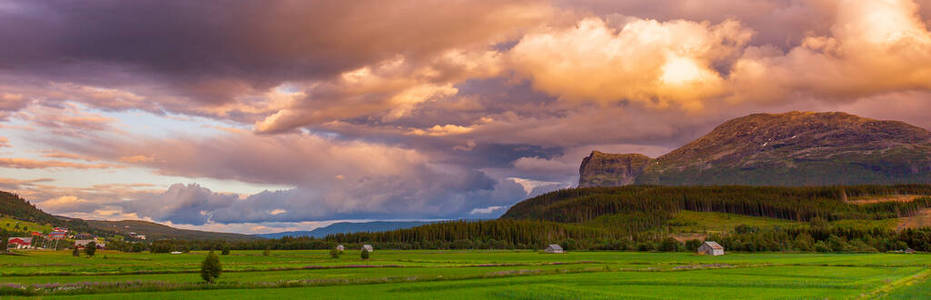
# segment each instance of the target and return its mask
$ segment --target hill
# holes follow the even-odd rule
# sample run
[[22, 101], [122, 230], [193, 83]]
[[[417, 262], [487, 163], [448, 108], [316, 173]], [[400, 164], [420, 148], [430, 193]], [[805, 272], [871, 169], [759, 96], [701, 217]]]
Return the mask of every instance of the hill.
[[85, 221], [93, 228], [104, 231], [112, 232], [121, 235], [128, 236], [130, 232], [146, 235], [146, 238], [151, 240], [170, 239], [193, 240], [216, 240], [239, 241], [261, 239], [261, 237], [243, 234], [212, 232], [193, 230], [179, 229], [168, 226], [150, 222], [138, 220], [108, 221], [90, 220]]
[[[199, 240], [253, 240], [262, 238], [249, 235], [211, 232], [178, 229], [163, 225], [144, 221], [98, 221], [56, 216], [47, 213], [15, 194], [0, 191], [0, 213], [4, 219], [25, 221], [35, 225], [28, 227], [33, 230], [46, 229], [55, 226], [68, 228], [72, 231], [102, 236], [120, 235], [127, 236], [130, 231], [146, 235], [148, 239], [176, 239]], [[8, 222], [4, 222], [2, 229], [17, 232], [15, 228], [11, 230], [5, 226]]]
[[255, 235], [264, 238], [279, 238], [287, 236], [294, 237], [307, 237], [322, 238], [328, 235], [342, 233], [369, 232], [380, 232], [409, 228], [429, 224], [434, 222], [400, 222], [376, 221], [374, 222], [365, 222], [361, 223], [343, 222], [336, 223], [309, 231], [296, 231], [262, 234]]
[[898, 121], [880, 121], [843, 113], [790, 112], [782, 114], [756, 114], [727, 121], [708, 134], [654, 160], [638, 154], [608, 154], [595, 151], [581, 163], [579, 186], [618, 186], [632, 184], [673, 185], [731, 185], [806, 186], [923, 183], [931, 183], [931, 134], [927, 130]]

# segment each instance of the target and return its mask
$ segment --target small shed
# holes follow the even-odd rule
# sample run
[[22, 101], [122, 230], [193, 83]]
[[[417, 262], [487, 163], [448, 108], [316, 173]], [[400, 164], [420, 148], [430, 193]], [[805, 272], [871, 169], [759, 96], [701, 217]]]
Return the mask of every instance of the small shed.
[[336, 246], [336, 250], [340, 252], [343, 252], [345, 248], [344, 245], [340, 244]]
[[717, 256], [724, 255], [724, 247], [713, 241], [705, 241], [698, 249], [698, 254], [703, 255], [708, 255]]
[[547, 253], [555, 254], [560, 253], [564, 253], [564, 251], [562, 247], [560, 245], [556, 244], [550, 244], [544, 251]]
[[374, 252], [374, 250], [373, 246], [369, 244], [366, 244], [362, 246], [362, 250], [365, 251], [370, 252], [370, 253]]
[[8, 247], [18, 249], [25, 249], [32, 248], [32, 238], [30, 237], [12, 237], [8, 239], [8, 244], [7, 242]]

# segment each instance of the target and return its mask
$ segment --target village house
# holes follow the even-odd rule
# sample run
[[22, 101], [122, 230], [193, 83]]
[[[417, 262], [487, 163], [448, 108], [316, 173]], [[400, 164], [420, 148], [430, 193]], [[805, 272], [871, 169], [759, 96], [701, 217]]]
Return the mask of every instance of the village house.
[[562, 247], [560, 245], [556, 244], [551, 244], [544, 250], [546, 254], [547, 253], [555, 254], [564, 253], [564, 251]]
[[32, 238], [30, 237], [12, 237], [8, 239], [7, 245], [8, 248], [21, 249], [28, 249], [32, 248]]
[[717, 256], [724, 255], [724, 250], [723, 246], [722, 246], [717, 243], [713, 241], [705, 241], [698, 249], [698, 254], [703, 255], [708, 255]]
[[362, 250], [365, 251], [370, 252], [370, 253], [374, 252], [373, 246], [369, 244], [366, 244], [362, 246]]
[[53, 231], [48, 234], [48, 239], [53, 240], [60, 240], [66, 238], [67, 232], [65, 231]]

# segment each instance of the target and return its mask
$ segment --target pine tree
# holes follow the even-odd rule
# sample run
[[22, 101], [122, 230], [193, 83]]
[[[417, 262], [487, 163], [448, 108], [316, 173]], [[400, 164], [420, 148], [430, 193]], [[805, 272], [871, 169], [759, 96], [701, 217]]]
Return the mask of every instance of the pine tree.
[[222, 271], [222, 267], [218, 257], [213, 251], [210, 251], [205, 259], [202, 263], [201, 270], [200, 274], [201, 274], [202, 279], [208, 283], [213, 283], [221, 275]]

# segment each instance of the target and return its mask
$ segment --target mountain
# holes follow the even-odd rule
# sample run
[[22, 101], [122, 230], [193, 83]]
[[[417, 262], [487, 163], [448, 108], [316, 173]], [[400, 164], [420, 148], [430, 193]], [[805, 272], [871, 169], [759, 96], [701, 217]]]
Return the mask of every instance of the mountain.
[[199, 231], [178, 229], [163, 225], [144, 221], [99, 221], [65, 217], [48, 214], [14, 193], [0, 191], [0, 215], [7, 216], [20, 220], [41, 224], [47, 224], [51, 226], [66, 227], [73, 231], [105, 236], [112, 235], [121, 235], [126, 236], [130, 231], [146, 235], [148, 240], [167, 239], [208, 240], [253, 240], [261, 238], [250, 235]]
[[409, 228], [434, 223], [436, 222], [421, 222], [417, 221], [403, 222], [376, 221], [374, 222], [357, 223], [345, 222], [335, 223], [325, 227], [317, 228], [311, 231], [297, 231], [262, 234], [255, 235], [264, 238], [280, 238], [285, 236], [298, 237], [309, 237], [322, 238], [330, 234], [345, 233], [368, 232], [379, 232], [390, 231]]
[[233, 241], [256, 240], [262, 238], [251, 235], [230, 233], [211, 232], [194, 230], [179, 229], [168, 226], [146, 221], [136, 220], [110, 221], [89, 220], [85, 221], [93, 228], [104, 231], [113, 232], [124, 236], [128, 236], [130, 232], [145, 235], [148, 240], [172, 239], [191, 240], [222, 240]]
[[582, 161], [579, 186], [619, 186], [631, 184], [668, 185], [767, 185], [790, 186], [879, 184], [931, 183], [931, 134], [927, 130], [898, 121], [880, 121], [843, 113], [790, 112], [781, 114], [754, 114], [725, 122], [706, 135], [656, 159], [648, 159], [638, 154], [604, 154], [596, 151]]

